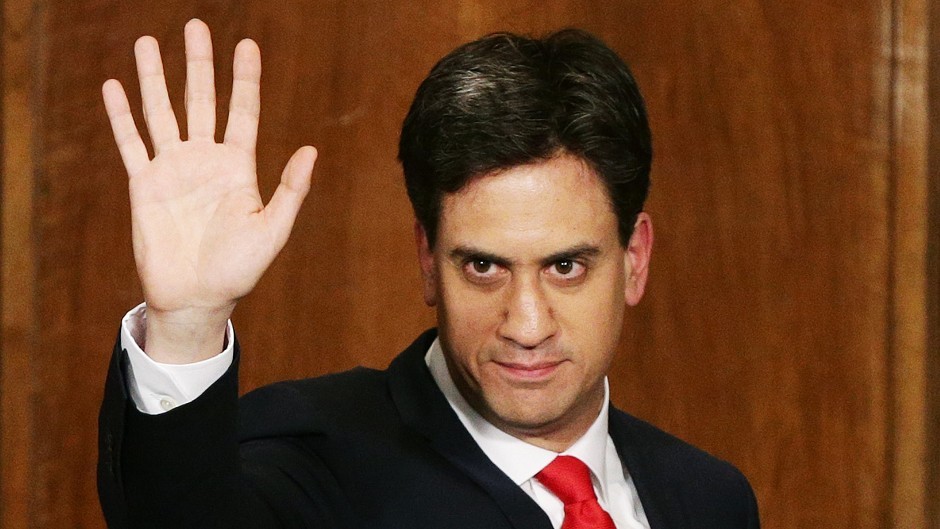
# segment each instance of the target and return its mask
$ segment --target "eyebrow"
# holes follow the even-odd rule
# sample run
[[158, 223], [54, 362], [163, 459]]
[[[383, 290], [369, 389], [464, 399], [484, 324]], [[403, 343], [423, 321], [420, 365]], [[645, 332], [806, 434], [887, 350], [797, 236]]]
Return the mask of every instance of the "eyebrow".
[[[469, 261], [484, 260], [505, 267], [515, 264], [513, 260], [481, 249], [466, 245], [459, 245], [448, 253], [452, 261]], [[539, 260], [541, 266], [545, 266], [562, 261], [597, 257], [601, 252], [600, 248], [596, 245], [584, 243], [570, 247], [551, 254]]]
[[548, 256], [541, 261], [542, 266], [546, 266], [563, 261], [594, 258], [602, 252], [598, 246], [589, 244], [581, 244], [555, 253]]
[[448, 254], [452, 261], [458, 261], [462, 262], [469, 261], [478, 261], [476, 260], [488, 261], [503, 267], [512, 264], [512, 260], [471, 246], [459, 245], [453, 249]]

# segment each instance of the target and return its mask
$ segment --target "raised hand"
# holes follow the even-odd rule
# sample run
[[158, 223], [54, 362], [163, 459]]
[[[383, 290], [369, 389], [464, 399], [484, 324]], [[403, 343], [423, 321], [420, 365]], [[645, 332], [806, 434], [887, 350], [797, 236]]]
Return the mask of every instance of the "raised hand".
[[157, 41], [149, 36], [141, 37], [134, 46], [145, 120], [155, 154], [151, 160], [132, 116], [126, 95], [119, 81], [109, 79], [101, 88], [113, 133], [128, 174], [135, 260], [148, 307], [145, 352], [157, 361], [188, 364], [221, 352], [225, 325], [238, 299], [249, 293], [286, 242], [301, 204], [309, 190], [316, 150], [309, 146], [298, 149], [287, 163], [279, 185], [266, 207], [262, 202], [257, 183], [255, 151], [260, 103], [260, 51], [254, 42], [246, 39], [239, 43], [234, 53], [233, 84], [228, 120], [222, 144], [215, 141], [215, 91], [211, 38], [206, 24], [194, 19], [185, 26], [187, 139], [183, 142], [169, 98]]

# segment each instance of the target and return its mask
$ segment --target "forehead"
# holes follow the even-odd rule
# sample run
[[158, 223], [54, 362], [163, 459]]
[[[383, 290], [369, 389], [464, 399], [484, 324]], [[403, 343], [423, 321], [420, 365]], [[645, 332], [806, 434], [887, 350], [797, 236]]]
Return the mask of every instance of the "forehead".
[[442, 201], [437, 240], [445, 246], [467, 245], [502, 252], [552, 252], [558, 248], [575, 244], [603, 244], [617, 239], [617, 222], [604, 183], [584, 161], [566, 154], [542, 162], [519, 166], [473, 179], [458, 192], [445, 195]]

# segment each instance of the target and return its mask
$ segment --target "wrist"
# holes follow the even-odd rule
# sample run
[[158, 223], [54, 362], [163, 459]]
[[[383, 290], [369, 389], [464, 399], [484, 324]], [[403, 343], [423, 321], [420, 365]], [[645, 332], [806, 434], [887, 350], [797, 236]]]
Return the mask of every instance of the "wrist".
[[144, 316], [146, 324], [142, 348], [149, 357], [157, 362], [171, 364], [184, 364], [198, 362], [218, 355], [223, 349], [228, 321], [234, 308], [234, 303], [229, 306], [217, 308], [193, 308], [165, 311], [149, 307]]

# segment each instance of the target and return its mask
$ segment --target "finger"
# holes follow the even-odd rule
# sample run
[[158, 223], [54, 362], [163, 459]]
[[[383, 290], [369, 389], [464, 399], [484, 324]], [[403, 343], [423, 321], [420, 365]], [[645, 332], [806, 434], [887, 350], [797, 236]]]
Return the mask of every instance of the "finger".
[[280, 183], [264, 211], [271, 226], [277, 248], [281, 248], [286, 242], [302, 203], [310, 190], [312, 172], [317, 156], [317, 150], [310, 146], [305, 146], [296, 151], [289, 161], [282, 174]]
[[154, 149], [155, 155], [168, 146], [179, 141], [179, 128], [168, 95], [164, 75], [163, 67], [157, 42], [152, 37], [147, 36], [139, 38], [135, 44], [135, 54], [145, 119]]
[[260, 108], [260, 79], [261, 71], [260, 52], [255, 42], [249, 39], [244, 39], [236, 46], [233, 68], [233, 85], [229, 111], [229, 115], [224, 138], [225, 143], [242, 149], [254, 155], [257, 136], [258, 120]]
[[102, 88], [102, 95], [115, 140], [129, 177], [134, 177], [149, 161], [147, 150], [141, 138], [133, 117], [125, 92], [120, 82], [112, 79], [105, 82]]
[[214, 139], [215, 133], [216, 107], [212, 45], [209, 29], [201, 20], [193, 19], [188, 22], [184, 30], [187, 70], [185, 99], [187, 118], [188, 139]]

